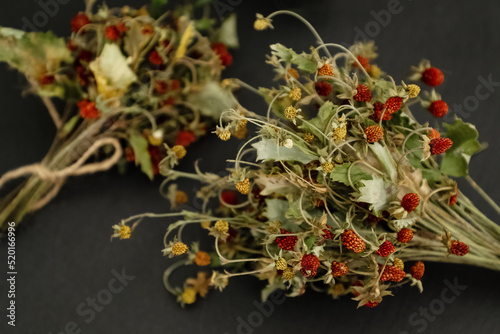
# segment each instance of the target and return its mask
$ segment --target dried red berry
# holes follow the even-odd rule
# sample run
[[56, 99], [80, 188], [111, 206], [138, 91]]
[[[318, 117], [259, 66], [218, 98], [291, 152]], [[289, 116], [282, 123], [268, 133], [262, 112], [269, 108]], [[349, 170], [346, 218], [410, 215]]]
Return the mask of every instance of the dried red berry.
[[302, 258], [301, 262], [301, 266], [302, 266], [300, 270], [302, 274], [306, 277], [312, 277], [316, 276], [320, 263], [318, 257], [313, 254], [305, 254]]
[[455, 255], [459, 256], [463, 256], [467, 254], [469, 251], [469, 246], [466, 244], [460, 241], [456, 240], [452, 240], [451, 243], [451, 247], [450, 252]]
[[392, 242], [391, 242], [387, 240], [385, 242], [380, 245], [378, 250], [377, 253], [382, 257], [386, 257], [391, 254], [395, 251], [395, 247]]
[[185, 147], [189, 146], [192, 143], [197, 139], [192, 131], [180, 131], [177, 136], [176, 141], [176, 145], [181, 145]]
[[332, 262], [331, 266], [332, 274], [333, 277], [339, 277], [344, 275], [348, 273], [348, 267], [345, 263], [341, 262]]
[[413, 232], [413, 231], [407, 228], [402, 228], [397, 234], [397, 240], [402, 243], [406, 243], [410, 242], [413, 238], [414, 233]]
[[444, 80], [444, 75], [441, 70], [438, 69], [434, 67], [430, 67], [425, 70], [422, 74], [421, 81], [428, 85], [432, 87], [435, 87], [441, 85]]
[[368, 302], [362, 306], [365, 306], [371, 308], [373, 308], [379, 305], [379, 303], [378, 302], [370, 301]]
[[229, 53], [225, 44], [221, 43], [214, 43], [213, 45], [212, 43], [212, 48], [219, 57], [221, 60], [223, 66], [228, 66], [232, 64], [232, 57]]
[[332, 87], [328, 82], [324, 81], [320, 81], [315, 83], [315, 89], [318, 95], [321, 96], [327, 96], [331, 93], [332, 89]]
[[238, 200], [236, 192], [228, 190], [227, 191], [223, 191], [221, 195], [221, 201], [222, 199], [221, 205], [224, 204], [234, 205], [238, 204]]
[[431, 153], [433, 155], [437, 155], [441, 154], [445, 152], [452, 147], [453, 143], [452, 139], [446, 138], [435, 138], [437, 139], [433, 139], [430, 141]]
[[387, 111], [386, 112], [385, 104], [380, 102], [375, 102], [373, 105], [374, 109], [373, 114], [369, 117], [376, 122], [380, 122], [381, 117], [383, 117], [382, 119], [385, 121], [393, 119], [392, 118], [392, 114]]
[[369, 143], [373, 143], [377, 142], [381, 139], [382, 139], [384, 135], [384, 131], [383, 130], [380, 126], [376, 125], [371, 125], [364, 129], [365, 134]]
[[157, 66], [162, 64], [163, 62], [163, 60], [160, 55], [156, 50], [155, 50], [150, 53], [149, 58], [150, 63]]
[[441, 117], [445, 116], [448, 112], [449, 109], [447, 103], [442, 100], [435, 100], [437, 101], [433, 101], [429, 107], [429, 111], [436, 117]]
[[78, 13], [78, 14], [74, 16], [71, 22], [71, 26], [72, 32], [76, 33], [82, 28], [86, 25], [90, 23], [90, 18], [89, 20], [88, 16], [83, 13]]
[[99, 118], [100, 114], [98, 108], [97, 110], [95, 102], [93, 102], [87, 99], [83, 100], [81, 100], [78, 104], [78, 106], [80, 110], [80, 115], [84, 118], [94, 119]]
[[332, 66], [329, 64], [325, 63], [318, 71], [318, 76], [334, 76], [334, 74]]
[[[371, 66], [370, 67], [369, 60], [367, 58], [360, 55], [359, 56], [358, 54], [357, 59], [363, 68], [367, 71], [369, 71]], [[353, 62], [353, 67], [358, 68], [359, 68], [358, 62]]]
[[348, 249], [352, 250], [356, 253], [360, 253], [364, 251], [366, 249], [366, 245], [365, 241], [358, 236], [353, 230], [345, 230], [342, 234], [342, 241], [344, 246]]
[[391, 97], [387, 100], [385, 104], [386, 108], [386, 112], [387, 112], [392, 115], [393, 114], [401, 109], [402, 101], [404, 100], [400, 97], [396, 96], [395, 97]]
[[331, 240], [335, 238], [335, 235], [330, 230], [332, 227], [328, 225], [326, 226], [328, 227], [322, 230], [323, 234], [323, 238], [327, 239], [331, 239]]
[[119, 31], [115, 25], [113, 25], [106, 27], [105, 32], [105, 37], [111, 41], [115, 41], [118, 40], [121, 36], [120, 32]]
[[182, 86], [181, 85], [180, 81], [176, 79], [172, 79], [170, 83], [170, 89], [173, 91], [178, 89]]
[[372, 98], [372, 93], [369, 88], [365, 85], [363, 84], [361, 84], [357, 86], [357, 94], [353, 96], [354, 100], [361, 102], [370, 102]]
[[436, 129], [432, 128], [434, 129], [428, 131], [428, 136], [430, 139], [434, 139], [439, 138], [441, 137], [440, 133]]
[[403, 270], [395, 266], [391, 265], [386, 265], [384, 271], [381, 276], [380, 280], [383, 281], [401, 282], [404, 278], [406, 274]]
[[[276, 237], [275, 241], [276, 243], [281, 249], [290, 251], [294, 250], [296, 244], [298, 240], [297, 236], [279, 236], [281, 237]], [[286, 229], [281, 229], [281, 234], [289, 234], [291, 233], [285, 230]]]
[[410, 270], [410, 274], [416, 279], [420, 281], [423, 276], [425, 271], [425, 267], [424, 263], [419, 261], [412, 266]]
[[148, 150], [150, 157], [151, 162], [153, 171], [153, 175], [158, 175], [159, 173], [159, 163], [160, 163], [162, 159], [159, 149], [159, 147], [150, 145], [148, 148]]
[[408, 193], [402, 198], [401, 202], [401, 206], [409, 213], [415, 210], [418, 206], [420, 202], [420, 200], [419, 196], [415, 193]]

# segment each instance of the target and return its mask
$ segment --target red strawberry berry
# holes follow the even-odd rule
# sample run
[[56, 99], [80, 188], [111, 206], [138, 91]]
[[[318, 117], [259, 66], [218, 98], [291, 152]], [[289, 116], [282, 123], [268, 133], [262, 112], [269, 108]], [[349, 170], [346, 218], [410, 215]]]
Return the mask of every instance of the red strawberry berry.
[[451, 247], [450, 252], [455, 255], [459, 256], [463, 256], [467, 254], [469, 251], [469, 246], [466, 244], [460, 241], [456, 240], [452, 240], [451, 243]]
[[395, 251], [395, 247], [394, 246], [390, 241], [386, 240], [385, 242], [380, 245], [378, 250], [377, 253], [382, 257], [386, 257], [391, 254]]
[[425, 267], [424, 263], [419, 261], [412, 266], [410, 270], [410, 274], [416, 279], [420, 281], [423, 276], [425, 271]]
[[99, 118], [100, 114], [98, 109], [96, 107], [96, 103], [91, 101], [87, 99], [83, 100], [81, 100], [78, 104], [78, 106], [80, 110], [80, 114], [83, 118], [94, 119]]
[[445, 152], [452, 147], [453, 143], [452, 139], [446, 138], [435, 138], [437, 139], [433, 139], [430, 141], [431, 153], [433, 155], [437, 155], [441, 154]]
[[406, 243], [410, 242], [413, 238], [414, 233], [413, 232], [413, 231], [407, 228], [404, 228], [400, 230], [397, 235], [397, 240], [402, 243]]
[[345, 263], [341, 262], [332, 262], [331, 266], [332, 274], [333, 277], [339, 277], [344, 275], [348, 273], [348, 267]]
[[401, 282], [404, 278], [406, 274], [403, 270], [395, 266], [391, 265], [386, 265], [384, 271], [381, 276], [380, 280], [383, 281]]
[[150, 63], [157, 66], [162, 64], [163, 62], [163, 60], [159, 53], [155, 50], [150, 53], [149, 58]]
[[88, 16], [83, 13], [79, 13], [75, 16], [74, 16], [71, 22], [71, 26], [72, 32], [76, 33], [82, 28], [86, 25], [90, 23], [90, 18], [89, 20]]
[[228, 190], [227, 191], [223, 191], [221, 195], [221, 205], [224, 204], [234, 205], [238, 204], [238, 200], [236, 192]]
[[327, 96], [331, 93], [332, 89], [332, 87], [328, 82], [324, 81], [320, 81], [315, 83], [315, 89], [318, 95], [321, 96]]
[[328, 227], [322, 230], [323, 234], [323, 238], [333, 240], [335, 237], [334, 232], [333, 234], [330, 230], [332, 227], [328, 225], [326, 226]]
[[419, 196], [415, 193], [408, 193], [402, 198], [401, 202], [401, 206], [409, 213], [413, 211], [418, 207], [420, 200]]
[[368, 143], [373, 143], [377, 142], [382, 139], [384, 135], [384, 131], [383, 130], [380, 126], [376, 125], [371, 125], [364, 129], [365, 134], [367, 138]]
[[180, 131], [177, 136], [176, 141], [176, 145], [181, 145], [185, 147], [189, 146], [192, 143], [196, 140], [194, 133], [191, 131]]
[[369, 59], [368, 59], [365, 57], [358, 55], [357, 58], [358, 62], [357, 62], [353, 62], [353, 67], [360, 68], [358, 63], [359, 62], [363, 68], [367, 71], [369, 71], [371, 67], [369, 63]]
[[444, 75], [441, 70], [438, 69], [434, 67], [430, 67], [425, 70], [422, 74], [421, 81], [428, 85], [428, 86], [435, 87], [441, 85], [444, 80]]
[[428, 136], [430, 139], [434, 139], [439, 138], [441, 137], [440, 133], [436, 129], [432, 128], [434, 129], [428, 131]]
[[111, 41], [115, 41], [119, 39], [121, 35], [119, 31], [115, 25], [113, 25], [106, 27], [105, 32], [105, 37]]
[[301, 262], [301, 266], [302, 266], [300, 270], [302, 274], [306, 277], [312, 277], [316, 276], [320, 263], [318, 257], [313, 254], [305, 254], [302, 258]]
[[441, 117], [445, 116], [448, 112], [449, 109], [447, 103], [442, 100], [437, 100], [432, 102], [429, 108], [429, 111], [436, 117]]
[[369, 117], [376, 122], [380, 122], [381, 117], [383, 117], [384, 122], [385, 121], [393, 119], [392, 118], [392, 114], [385, 110], [385, 104], [380, 102], [375, 102], [373, 105], [374, 109], [374, 113]]
[[366, 245], [365, 241], [358, 236], [353, 230], [345, 230], [342, 234], [342, 241], [344, 246], [348, 249], [352, 250], [356, 253], [360, 253], [364, 251], [366, 249]]
[[404, 100], [400, 97], [396, 96], [395, 97], [391, 97], [387, 100], [385, 104], [386, 108], [386, 112], [387, 112], [392, 115], [393, 114], [401, 109], [402, 101]]
[[228, 66], [232, 64], [232, 57], [229, 53], [225, 44], [221, 43], [216, 43], [212, 44], [212, 50], [214, 50], [217, 55], [219, 55], [220, 58], [223, 66]]
[[[296, 244], [298, 240], [297, 236], [279, 236], [281, 237], [276, 237], [275, 241], [278, 246], [282, 249], [291, 251], [294, 250]], [[285, 230], [286, 229], [281, 229], [281, 234], [289, 234], [291, 233]]]
[[365, 306], [371, 308], [373, 308], [379, 305], [379, 303], [378, 302], [370, 301], [368, 302], [362, 306]]
[[361, 102], [370, 102], [372, 98], [372, 93], [366, 85], [362, 84], [361, 84], [357, 86], [357, 94], [353, 96], [354, 100]]

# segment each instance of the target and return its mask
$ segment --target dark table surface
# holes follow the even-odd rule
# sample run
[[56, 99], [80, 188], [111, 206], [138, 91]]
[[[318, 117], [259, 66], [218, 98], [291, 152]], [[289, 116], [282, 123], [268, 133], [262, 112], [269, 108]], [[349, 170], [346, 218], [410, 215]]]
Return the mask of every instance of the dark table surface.
[[[288, 299], [263, 316], [257, 305], [263, 283], [252, 277], [234, 279], [223, 293], [211, 292], [208, 298], [182, 310], [172, 296], [166, 293], [161, 280], [163, 271], [171, 262], [161, 255], [163, 232], [172, 220], [150, 221], [141, 225], [129, 242], [110, 242], [111, 225], [130, 215], [145, 211], [166, 212], [170, 207], [158, 194], [160, 179], [150, 182], [137, 170], [130, 170], [125, 176], [113, 171], [70, 180], [55, 200], [42, 210], [27, 218], [17, 232], [17, 324], [15, 329], [6, 325], [5, 315], [7, 287], [5, 278], [7, 251], [6, 242], [0, 242], [1, 333], [309, 333], [319, 331], [349, 333], [500, 333], [500, 273], [473, 267], [442, 264], [427, 264], [423, 294], [408, 286], [396, 290], [396, 296], [387, 298], [375, 309], [357, 308], [349, 297], [338, 300], [310, 291], [305, 296]], [[241, 48], [233, 52], [234, 64], [224, 75], [238, 77], [255, 86], [270, 86], [274, 75], [270, 67], [264, 64], [269, 44], [278, 42], [300, 50], [306, 50], [315, 41], [302, 24], [290, 18], [277, 17], [274, 31], [256, 32], [252, 28], [255, 12], [266, 14], [278, 9], [292, 9], [307, 17], [327, 42], [352, 43], [358, 30], [375, 39], [379, 47], [378, 65], [400, 81], [409, 67], [425, 56], [446, 74], [446, 82], [439, 90], [453, 111], [473, 100], [482, 78], [500, 81], [500, 1], [419, 0], [307, 1], [280, 0], [266, 1], [215, 0], [220, 8], [229, 8], [239, 14]], [[21, 76], [2, 65], [0, 69], [0, 174], [18, 166], [35, 162], [43, 157], [54, 135], [54, 128], [41, 102], [34, 96], [20, 96], [25, 84]], [[496, 86], [488, 99], [481, 99], [467, 117], [479, 130], [481, 140], [489, 142], [489, 149], [475, 157], [471, 164], [471, 175], [496, 201], [500, 200], [500, 177], [498, 171], [500, 143], [498, 139], [500, 94]], [[179, 168], [191, 171], [193, 162], [201, 157], [201, 166], [205, 171], [220, 172], [226, 167], [225, 159], [235, 156], [238, 141], [221, 144], [214, 135], [193, 146]], [[29, 20], [44, 8], [34, 0], [2, 1], [0, 25], [21, 28], [25, 18]], [[76, 11], [83, 9], [83, 2], [58, 0], [60, 4], [43, 28], [64, 36], [69, 33], [69, 23]], [[100, 310], [80, 316], [77, 309], [88, 311], [86, 303], [106, 289], [114, 276], [123, 271], [134, 278]], [[461, 183], [461, 189], [474, 200], [480, 208], [498, 222], [498, 216], [466, 185]], [[247, 94], [240, 94], [242, 102], [249, 109], [264, 113], [264, 103]], [[443, 303], [442, 292], [447, 293], [448, 281], [464, 286], [451, 302]], [[141, 1], [115, 1], [108, 1], [108, 5], [143, 5]], [[191, 196], [197, 184], [187, 182], [183, 186]], [[238, 329], [241, 321], [252, 323], [251, 327]], [[191, 236], [195, 239], [203, 234], [192, 228]], [[394, 11], [386, 16], [388, 7]]]

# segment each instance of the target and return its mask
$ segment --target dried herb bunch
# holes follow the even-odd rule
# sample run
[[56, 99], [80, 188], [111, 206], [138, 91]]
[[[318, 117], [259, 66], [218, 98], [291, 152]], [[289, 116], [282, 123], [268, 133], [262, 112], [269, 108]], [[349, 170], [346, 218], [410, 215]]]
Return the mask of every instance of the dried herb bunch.
[[[158, 163], [167, 156], [172, 168], [186, 153], [186, 147], [206, 133], [219, 117], [222, 110], [236, 106], [230, 86], [221, 84], [221, 71], [233, 61], [226, 47], [237, 47], [235, 16], [229, 17], [218, 26], [215, 20], [206, 15], [196, 20], [197, 6], [178, 7], [156, 18], [151, 16], [146, 7], [135, 9], [128, 7], [110, 9], [105, 6], [92, 13], [92, 6], [95, 1], [89, 0], [86, 11], [77, 14], [71, 21], [72, 34], [68, 40], [58, 38], [51, 33], [26, 32], [8, 28], [0, 28], [0, 59], [25, 75], [29, 83], [28, 92], [41, 96], [57, 128], [57, 135], [51, 148], [41, 163], [23, 167], [5, 174], [0, 180], [0, 187], [14, 178], [30, 176], [26, 181], [1, 201], [0, 228], [9, 220], [19, 223], [25, 214], [41, 208], [53, 198], [68, 177], [106, 170], [119, 163], [123, 166], [129, 161], [138, 165], [151, 180], [159, 170]], [[66, 101], [64, 112], [57, 110], [52, 98]], [[153, 1], [152, 11], [159, 12], [159, 2]]]
[[[272, 45], [268, 63], [272, 65], [281, 83], [277, 88], [259, 90], [269, 104], [267, 116], [233, 110], [224, 111], [216, 133], [224, 141], [242, 125], [249, 123], [258, 127], [258, 134], [242, 146], [225, 177], [199, 172], [193, 175], [171, 170], [166, 173], [166, 183], [185, 176], [207, 184], [196, 194], [205, 202], [203, 213], [188, 212], [134, 216], [115, 226], [115, 237], [130, 238], [129, 223], [145, 217], [165, 217], [184, 216], [182, 220], [169, 225], [165, 238], [164, 255], [188, 257], [167, 268], [164, 278], [166, 287], [185, 305], [194, 302], [197, 294], [204, 296], [209, 286], [221, 289], [235, 276], [252, 275], [268, 282], [262, 293], [263, 300], [275, 289], [287, 290], [289, 296], [302, 295], [308, 286], [336, 297], [352, 293], [359, 306], [375, 307], [391, 293], [390, 288], [408, 283], [421, 287], [425, 261], [460, 263], [500, 270], [500, 227], [480, 212], [458, 189], [453, 177], [468, 177], [468, 159], [481, 148], [475, 127], [459, 119], [438, 129], [419, 123], [409, 108], [419, 104], [438, 117], [445, 115], [445, 104], [434, 90], [422, 94], [417, 84], [397, 83], [374, 63], [377, 54], [373, 43], [357, 43], [348, 49], [338, 44], [326, 44], [318, 37], [320, 45], [306, 53], [298, 53], [280, 44]], [[202, 225], [215, 239], [215, 251], [211, 256], [200, 250], [196, 242], [190, 248], [182, 241], [184, 227]], [[200, 266], [211, 264], [212, 274], [200, 272], [197, 279], [188, 279], [182, 288], [171, 288], [168, 278], [176, 267], [192, 264]], [[431, 87], [440, 85], [444, 78], [442, 72], [425, 61], [414, 69], [410, 80], [421, 81]], [[259, 15], [255, 24], [257, 31], [271, 27], [271, 17], [288, 12], [280, 11], [265, 18]], [[215, 197], [221, 204], [213, 214], [208, 206]], [[498, 210], [498, 206], [484, 194], [487, 201]], [[256, 161], [245, 158], [256, 152]], [[330, 49], [340, 51], [332, 55]]]

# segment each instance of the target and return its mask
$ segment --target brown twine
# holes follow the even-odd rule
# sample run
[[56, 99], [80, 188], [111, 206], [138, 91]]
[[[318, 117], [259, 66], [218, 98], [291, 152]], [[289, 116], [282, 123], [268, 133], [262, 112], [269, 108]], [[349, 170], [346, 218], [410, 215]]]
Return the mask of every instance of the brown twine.
[[[30, 208], [30, 211], [35, 211], [41, 208], [51, 201], [57, 194], [68, 177], [72, 176], [85, 175], [108, 170], [116, 164], [121, 157], [123, 153], [121, 146], [118, 140], [114, 138], [103, 138], [95, 141], [79, 159], [71, 165], [60, 170], [52, 170], [39, 163], [24, 166], [8, 172], [0, 178], [0, 188], [10, 181], [23, 176], [32, 175], [37, 175], [40, 179], [51, 181], [54, 185], [52, 189]], [[103, 161], [84, 165], [85, 161], [89, 158], [99, 149], [108, 144], [113, 146], [115, 150], [114, 154], [109, 158]]]

